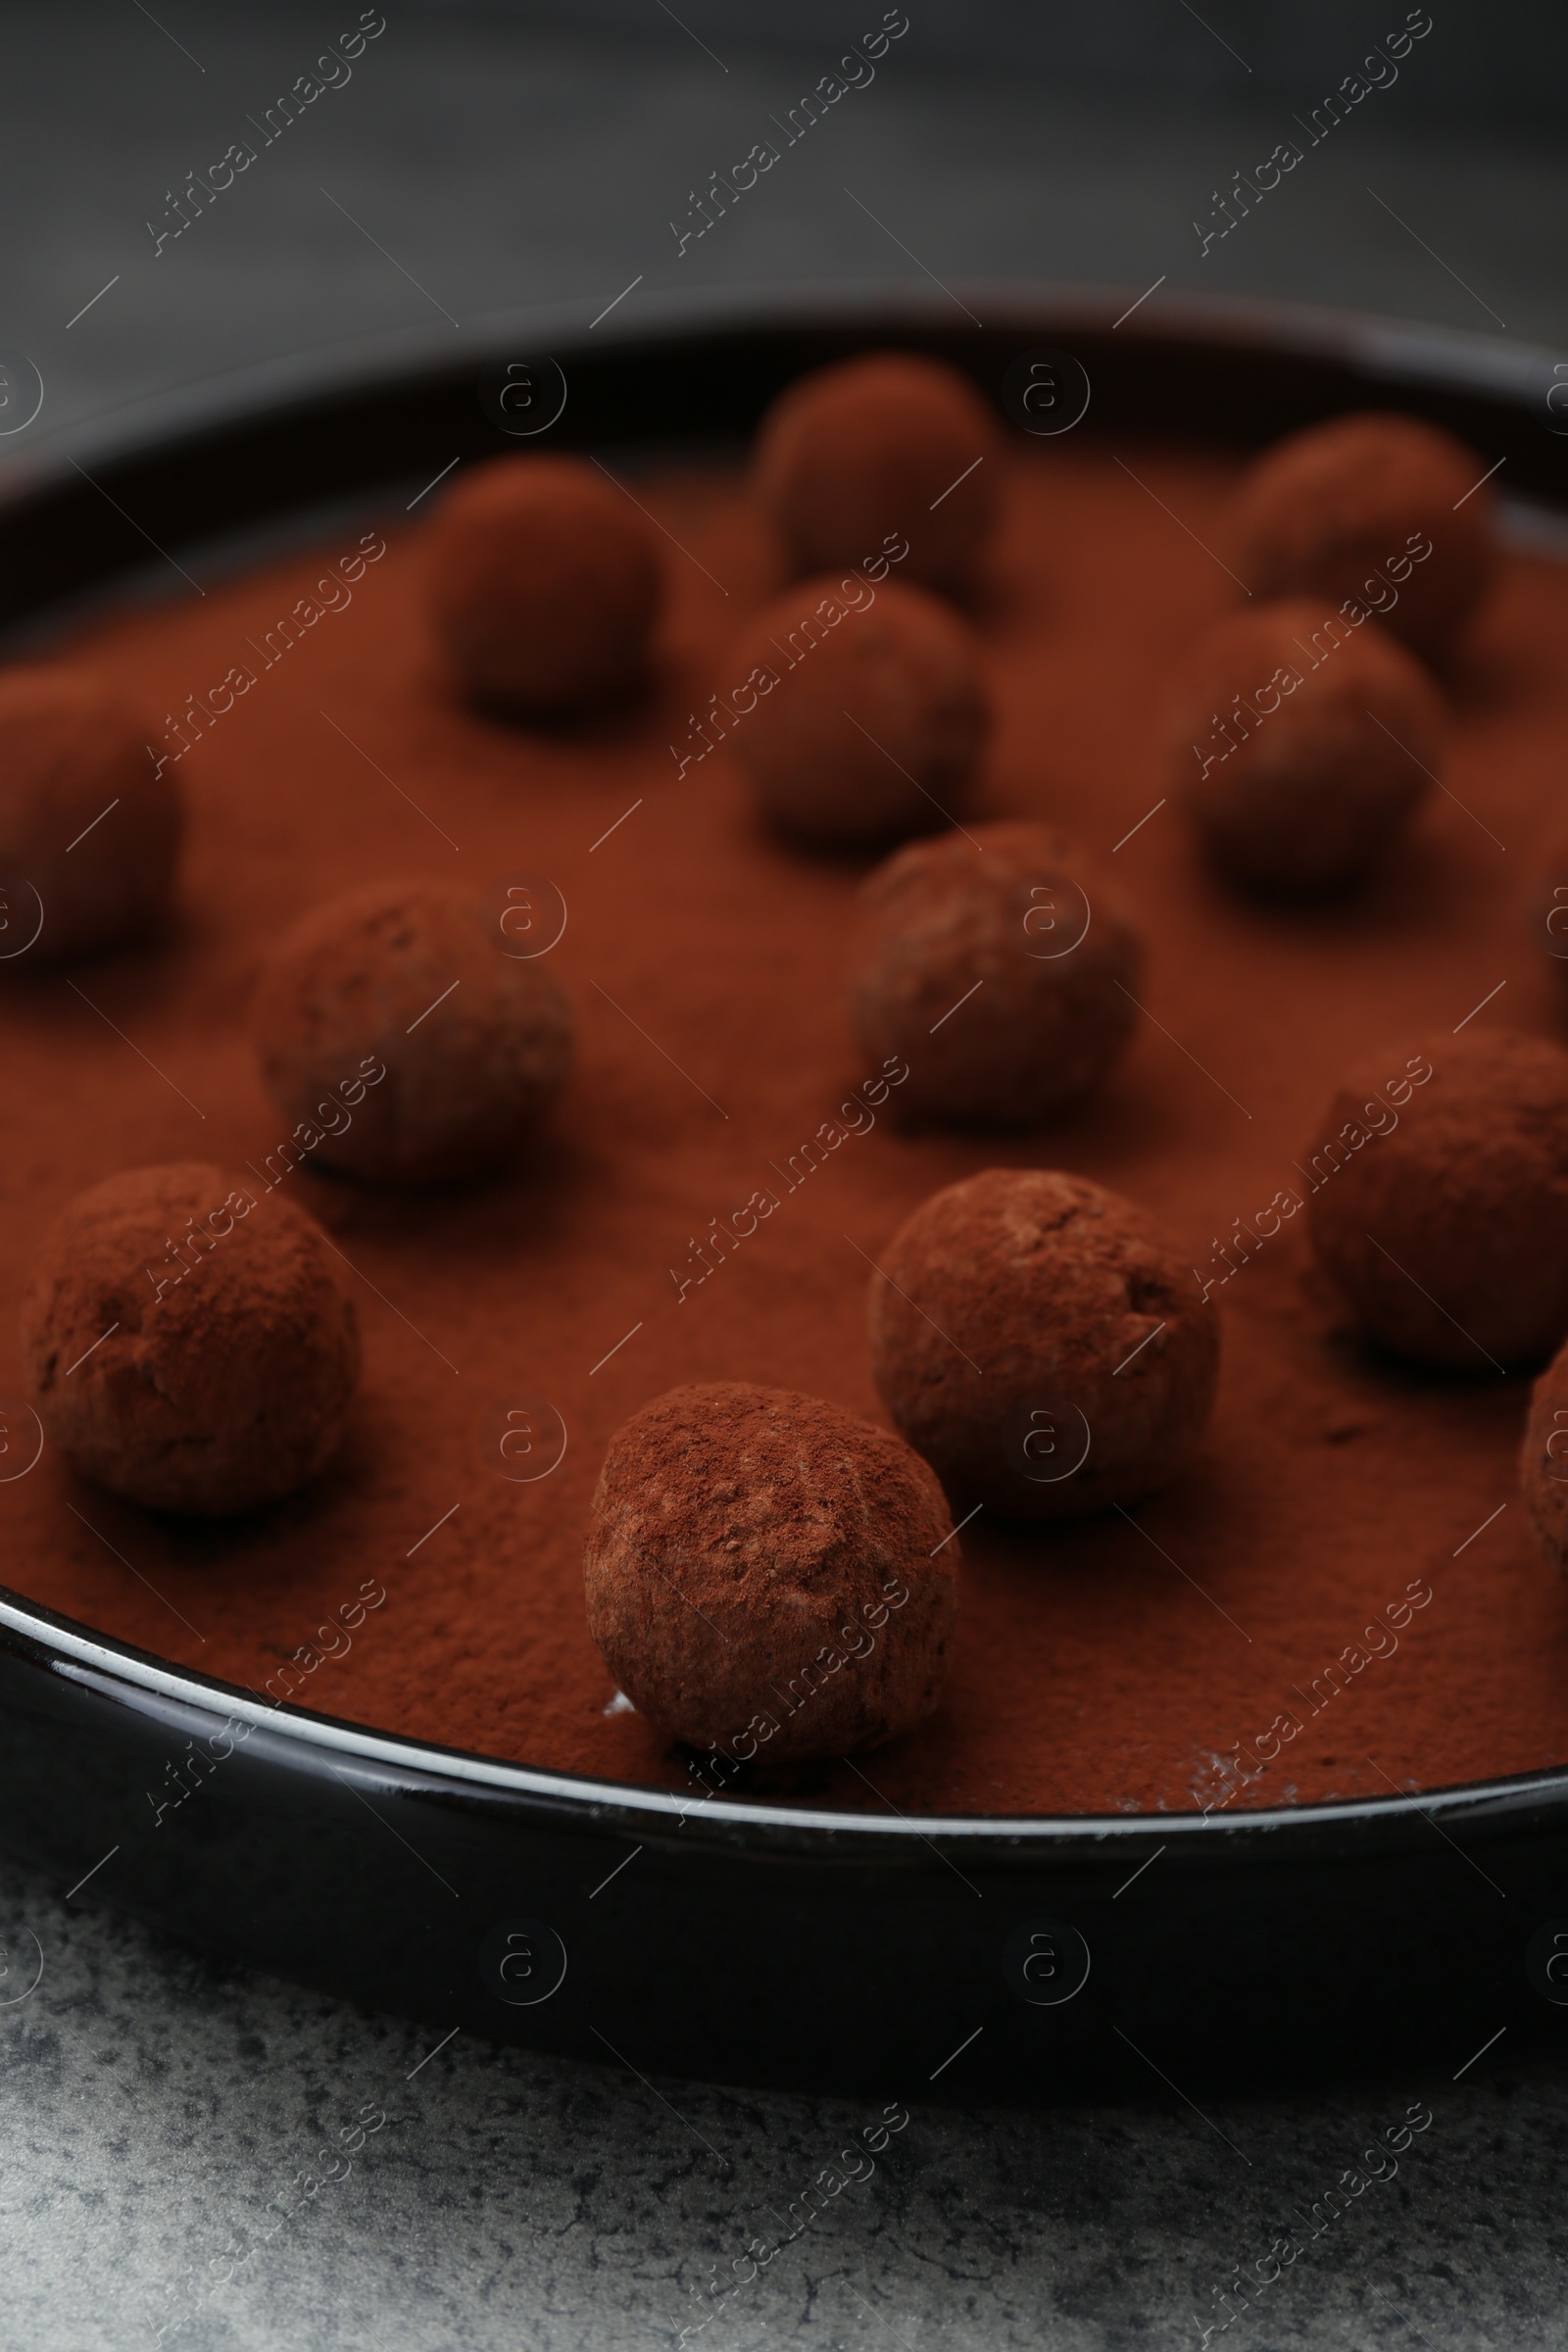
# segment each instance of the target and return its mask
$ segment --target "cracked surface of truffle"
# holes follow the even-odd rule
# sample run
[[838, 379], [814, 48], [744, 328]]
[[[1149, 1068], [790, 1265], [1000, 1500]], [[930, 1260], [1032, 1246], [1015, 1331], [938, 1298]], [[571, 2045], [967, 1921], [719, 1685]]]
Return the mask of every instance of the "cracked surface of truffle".
[[292, 1148], [342, 1173], [371, 1181], [431, 1183], [478, 1174], [504, 1161], [527, 1140], [565, 1080], [572, 1053], [572, 1020], [565, 991], [539, 959], [514, 957], [493, 943], [479, 905], [449, 885], [409, 883], [374, 886], [315, 908], [278, 943], [261, 972], [252, 1010], [252, 1033], [267, 1090], [292, 1131]]
[[1439, 695], [1418, 661], [1371, 620], [1353, 628], [1335, 609], [1311, 599], [1288, 599], [1225, 617], [1185, 654], [1171, 700], [1169, 735], [1171, 781], [1216, 867], [1242, 885], [1286, 894], [1334, 890], [1355, 881], [1387, 851], [1427, 796], [1441, 757], [1444, 716]]
[[121, 1172], [76, 1198], [44, 1239], [22, 1310], [22, 1350], [29, 1396], [47, 1436], [82, 1474], [113, 1492], [156, 1510], [202, 1516], [241, 1512], [292, 1493], [326, 1464], [338, 1445], [360, 1368], [359, 1325], [338, 1265], [314, 1220], [289, 1201], [207, 1163], [173, 1163]]
[[1499, 1367], [1541, 1361], [1568, 1334], [1568, 1054], [1549, 1042], [1507, 1031], [1476, 1029], [1410, 1053], [1391, 1050], [1358, 1060], [1336, 1093], [1304, 1157], [1317, 1186], [1307, 1204], [1313, 1251], [1367, 1340], [1413, 1361], [1486, 1376]]
[[562, 716], [624, 699], [644, 681], [663, 579], [653, 529], [625, 496], [585, 462], [567, 457], [500, 457], [476, 468], [450, 491], [428, 526], [428, 592], [434, 628], [466, 691], [478, 701], [527, 715]]
[[1446, 659], [1490, 582], [1494, 566], [1492, 490], [1481, 486], [1487, 461], [1441, 427], [1399, 414], [1340, 416], [1290, 436], [1261, 454], [1236, 493], [1225, 535], [1238, 571], [1253, 598], [1314, 595], [1336, 604], [1352, 597], [1376, 612], [1389, 631], [1429, 661]]
[[927, 1467], [900, 1439], [822, 1398], [735, 1381], [675, 1388], [634, 1414], [613, 1437], [596, 1491], [584, 1564], [589, 1629], [612, 1677], [637, 1708], [676, 1739], [744, 1762], [837, 1755], [880, 1744], [922, 1721], [936, 1705], [949, 1666], [957, 1614], [957, 1545], [943, 1494]]
[[998, 419], [967, 378], [942, 363], [911, 354], [876, 354], [815, 371], [784, 391], [760, 427], [755, 466], [757, 490], [798, 570], [810, 571], [858, 563], [901, 538], [907, 542], [906, 576], [923, 585], [954, 590], [970, 581], [989, 537], [998, 502], [1004, 442]]
[[737, 673], [752, 665], [750, 686], [770, 677], [737, 724], [730, 743], [765, 819], [780, 833], [821, 847], [878, 846], [935, 828], [967, 811], [990, 714], [975, 638], [965, 622], [925, 592], [889, 579], [873, 591], [864, 579], [823, 576], [788, 591], [749, 625], [737, 649]]
[[895, 1055], [908, 1063], [909, 1076], [895, 1098], [900, 1121], [940, 1120], [1024, 1128], [1091, 1094], [1117, 1061], [1135, 1026], [1144, 950], [1123, 897], [1081, 843], [1048, 824], [1000, 821], [905, 847], [878, 867], [863, 887], [860, 952], [850, 984], [850, 1014], [858, 1041], [874, 1064]]
[[945, 1189], [922, 1203], [880, 1252], [870, 1294], [871, 1365], [878, 1390], [899, 1430], [934, 1468], [956, 1508], [978, 1502], [1018, 1521], [1058, 1519], [1139, 1502], [1187, 1467], [1198, 1446], [1215, 1396], [1219, 1323], [1173, 1248], [1133, 1203], [1086, 1179], [1057, 1171], [991, 1169]]
[[0, 676], [0, 974], [106, 950], [147, 933], [168, 910], [183, 827], [183, 807], [175, 778], [149, 760], [145, 724], [127, 696], [82, 672], [40, 666]]

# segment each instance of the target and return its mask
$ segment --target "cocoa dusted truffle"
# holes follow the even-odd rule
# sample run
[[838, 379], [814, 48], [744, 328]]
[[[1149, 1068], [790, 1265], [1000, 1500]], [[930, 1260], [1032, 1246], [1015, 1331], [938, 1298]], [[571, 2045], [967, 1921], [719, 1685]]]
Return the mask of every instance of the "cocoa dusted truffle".
[[738, 1762], [836, 1755], [890, 1740], [931, 1713], [947, 1674], [957, 1615], [957, 1546], [942, 1493], [925, 1464], [897, 1438], [822, 1398], [735, 1381], [677, 1387], [642, 1409], [615, 1433], [598, 1484], [584, 1563], [589, 1629], [617, 1687], [664, 1732]]
[[428, 545], [430, 606], [435, 628], [465, 687], [475, 699], [527, 714], [567, 714], [624, 697], [644, 680], [662, 587], [662, 565], [652, 527], [629, 500], [586, 462], [563, 457], [502, 457], [475, 468], [452, 489], [431, 520]]
[[565, 991], [541, 963], [507, 954], [499, 927], [492, 945], [479, 905], [448, 885], [394, 882], [353, 893], [314, 909], [279, 942], [260, 975], [251, 1027], [265, 1084], [292, 1134], [282, 1149], [353, 1177], [393, 1182], [440, 1181], [479, 1173], [507, 1157], [532, 1131], [564, 1083], [571, 1060], [572, 1021]]
[[1121, 894], [1078, 842], [1044, 823], [997, 822], [903, 848], [874, 871], [862, 890], [865, 916], [859, 956], [850, 986], [850, 1013], [858, 1042], [873, 1062], [900, 1057], [910, 1072], [898, 1097], [899, 1116], [1023, 1127], [1047, 1117], [1096, 1089], [1118, 1058], [1136, 1022], [1143, 946]]
[[1438, 694], [1418, 662], [1372, 621], [1357, 623], [1314, 598], [1256, 606], [1216, 622], [1186, 654], [1172, 701], [1169, 729], [1172, 789], [1182, 800], [1216, 866], [1244, 887], [1306, 895], [1342, 887], [1360, 877], [1381, 857], [1425, 798], [1440, 753], [1444, 714]]
[[1339, 1088], [1304, 1157], [1312, 1184], [1307, 1220], [1316, 1260], [1344, 1298], [1361, 1333], [1392, 1352], [1424, 1364], [1477, 1373], [1541, 1360], [1568, 1334], [1568, 1053], [1544, 1041], [1505, 1031], [1468, 1030], [1417, 1051], [1374, 1053], [1357, 1063]]
[[1555, 976], [1554, 984], [1561, 1004], [1568, 1007], [1568, 837], [1558, 832], [1537, 859], [1538, 880], [1530, 901], [1530, 927], [1536, 944], [1551, 958]]
[[1520, 1464], [1521, 1494], [1542, 1554], [1560, 1572], [1568, 1571], [1568, 1348], [1565, 1344], [1536, 1382]]
[[61, 960], [116, 946], [146, 932], [168, 907], [182, 829], [183, 809], [175, 780], [151, 759], [136, 708], [117, 689], [86, 674], [40, 666], [0, 676], [0, 971]]
[[967, 810], [990, 713], [973, 634], [956, 614], [920, 590], [886, 580], [878, 589], [858, 573], [842, 579], [823, 577], [792, 589], [751, 625], [738, 656], [738, 667], [750, 662], [756, 699], [738, 717], [730, 744], [765, 817], [782, 833], [818, 846], [873, 846], [933, 829]]
[[47, 1436], [84, 1476], [146, 1507], [186, 1515], [225, 1515], [287, 1495], [321, 1469], [337, 1447], [361, 1365], [357, 1318], [336, 1259], [316, 1223], [288, 1200], [209, 1164], [179, 1163], [123, 1171], [77, 1197], [45, 1238], [22, 1311], [22, 1354], [29, 1395]]
[[1443, 660], [1490, 582], [1494, 560], [1491, 488], [1479, 487], [1488, 462], [1442, 429], [1406, 416], [1373, 414], [1345, 416], [1298, 432], [1262, 454], [1244, 479], [1231, 510], [1227, 534], [1237, 571], [1255, 598], [1309, 595], [1333, 601], [1353, 600], [1425, 659]]
[[1057, 1171], [991, 1169], [935, 1194], [917, 1208], [879, 1254], [870, 1298], [871, 1369], [895, 1424], [936, 1471], [954, 1503], [980, 1503], [1013, 1520], [1041, 1521], [1134, 1504], [1171, 1480], [1191, 1459], [1214, 1400], [1219, 1346], [1218, 1320], [1174, 1250], [1132, 1203], [1086, 1179]]
[[795, 383], [774, 403], [760, 427], [756, 461], [757, 489], [798, 570], [808, 572], [852, 564], [901, 541], [907, 542], [907, 576], [924, 585], [954, 590], [969, 582], [989, 536], [997, 504], [1004, 443], [996, 417], [964, 376], [941, 363], [912, 355], [881, 354], [821, 369]]

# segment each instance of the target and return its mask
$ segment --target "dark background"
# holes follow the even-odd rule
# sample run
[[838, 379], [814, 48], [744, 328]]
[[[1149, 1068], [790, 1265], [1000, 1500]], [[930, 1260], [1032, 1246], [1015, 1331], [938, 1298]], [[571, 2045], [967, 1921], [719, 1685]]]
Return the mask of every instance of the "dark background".
[[[548, 302], [587, 321], [639, 274], [622, 314], [675, 292], [822, 280], [1085, 279], [1221, 296], [1302, 300], [1560, 346], [1568, 273], [1567, 16], [1560, 8], [1433, 3], [1433, 31], [1251, 218], [1203, 256], [1193, 223], [1409, 13], [1397, 2], [1097, 0], [1070, 8], [1008, 0], [908, 0], [910, 30], [733, 214], [680, 258], [668, 223], [882, 17], [881, 5], [610, 0], [511, 7], [385, 0], [386, 28], [332, 90], [157, 258], [146, 225], [359, 17], [359, 7], [118, 0], [115, 6], [3, 10], [0, 338], [42, 370], [44, 411], [0, 458], [0, 496], [35, 449], [87, 450], [137, 400], [364, 333], [470, 331], [486, 315]], [[461, 2036], [421, 2066], [437, 2036], [182, 1954], [13, 1869], [0, 1891], [0, 2344], [74, 2352], [152, 2343], [180, 2275], [220, 2261], [344, 2119], [370, 2102], [389, 2118], [358, 2162], [167, 2341], [190, 2347], [408, 2352], [667, 2344], [701, 2313], [690, 2297], [870, 2119], [856, 2105], [660, 2082], [493, 2051]], [[1197, 2346], [1218, 2283], [1259, 2255], [1415, 2097], [1431, 2102], [1433, 2128], [1228, 2332], [1247, 2346], [1556, 2346], [1565, 2336], [1559, 2206], [1568, 2119], [1568, 2063], [1512, 2064], [1506, 2039], [1454, 2080], [1348, 2084], [1198, 2111], [1152, 2074], [1148, 2109], [994, 2114], [935, 2108], [903, 2083], [914, 2119], [858, 2187], [703, 2331], [705, 2352], [799, 2347]]]

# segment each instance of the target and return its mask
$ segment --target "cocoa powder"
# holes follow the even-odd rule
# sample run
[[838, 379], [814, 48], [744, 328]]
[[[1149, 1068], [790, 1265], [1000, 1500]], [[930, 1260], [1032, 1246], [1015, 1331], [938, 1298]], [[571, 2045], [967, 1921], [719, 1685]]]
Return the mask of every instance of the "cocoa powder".
[[[294, 1170], [280, 1176], [345, 1254], [365, 1341], [365, 1372], [341, 1454], [307, 1493], [214, 1533], [154, 1516], [68, 1478], [55, 1452], [0, 1488], [5, 1581], [56, 1610], [232, 1682], [262, 1687], [367, 1576], [386, 1589], [374, 1635], [301, 1687], [300, 1702], [416, 1738], [608, 1779], [685, 1787], [685, 1764], [640, 1715], [620, 1710], [586, 1627], [580, 1567], [591, 1494], [612, 1431], [677, 1383], [736, 1379], [805, 1391], [880, 1419], [864, 1336], [868, 1262], [927, 1196], [987, 1166], [1061, 1166], [1126, 1195], [1181, 1240], [1224, 1325], [1220, 1392], [1205, 1443], [1180, 1479], [1134, 1513], [1018, 1534], [982, 1515], [963, 1533], [963, 1611], [942, 1706], [870, 1767], [877, 1788], [904, 1811], [1109, 1812], [1208, 1802], [1215, 1758], [1288, 1715], [1298, 1724], [1236, 1803], [1364, 1795], [1539, 1768], [1568, 1757], [1568, 1606], [1516, 1503], [1527, 1379], [1432, 1377], [1357, 1352], [1310, 1269], [1301, 1216], [1257, 1211], [1319, 1181], [1293, 1166], [1343, 1076], [1385, 1038], [1445, 1037], [1502, 982], [1473, 1022], [1557, 1035], [1556, 974], [1529, 927], [1525, 897], [1559, 816], [1568, 571], [1537, 556], [1508, 556], [1451, 671], [1447, 786], [1353, 903], [1262, 912], [1212, 879], [1163, 796], [1160, 722], [1172, 670], [1235, 589], [1158, 503], [1213, 546], [1237, 465], [1164, 444], [1098, 444], [1085, 432], [1016, 454], [974, 622], [996, 717], [978, 813], [1064, 825], [1124, 875], [1147, 935], [1146, 1018], [1105, 1088], [1046, 1136], [900, 1135], [877, 1105], [846, 1146], [801, 1154], [866, 1075], [843, 998], [862, 862], [796, 855], [763, 833], [724, 745], [676, 781], [667, 746], [732, 674], [736, 621], [783, 586], [774, 541], [737, 477], [718, 469], [635, 478], [636, 492], [697, 561], [672, 556], [651, 698], [590, 727], [550, 731], [496, 725], [458, 701], [430, 640], [421, 534], [404, 528], [329, 629], [310, 632], [180, 763], [191, 817], [176, 923], [155, 947], [62, 975], [15, 970], [0, 986], [0, 1043], [17, 1118], [0, 1152], [0, 1396], [21, 1391], [14, 1312], [58, 1201], [121, 1167], [196, 1156], [264, 1171], [281, 1133], [244, 1040], [254, 971], [285, 928], [322, 899], [438, 866], [473, 896], [521, 867], [552, 877], [571, 914], [551, 961], [579, 1010], [579, 1075], [522, 1173], [416, 1198]], [[160, 710], [228, 664], [320, 571], [301, 556], [176, 606], [133, 611], [80, 632], [73, 652]], [[1390, 1655], [1319, 1709], [1312, 1684], [1413, 1581], [1432, 1591]], [[680, 1296], [669, 1275], [714, 1219], [713, 1276]], [[847, 1769], [817, 1766], [811, 1790], [858, 1810], [874, 1800]], [[764, 1185], [778, 1203], [734, 1250], [716, 1233]], [[564, 1418], [565, 1456], [532, 1481], [508, 1475], [552, 1459], [529, 1398]], [[504, 1458], [494, 1435], [500, 1410], [528, 1453]]]

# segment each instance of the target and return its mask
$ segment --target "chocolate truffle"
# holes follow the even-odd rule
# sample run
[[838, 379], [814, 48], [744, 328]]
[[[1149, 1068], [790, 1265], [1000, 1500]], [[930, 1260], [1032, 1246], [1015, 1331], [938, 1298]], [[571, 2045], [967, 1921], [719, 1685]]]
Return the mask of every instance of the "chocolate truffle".
[[756, 460], [757, 490], [798, 570], [807, 572], [861, 563], [906, 544], [906, 576], [927, 586], [953, 590], [969, 582], [991, 531], [999, 493], [1004, 445], [997, 418], [966, 378], [943, 363], [895, 352], [858, 359], [807, 375], [778, 398], [760, 427]]
[[493, 945], [478, 905], [453, 887], [392, 882], [354, 893], [315, 908], [280, 941], [260, 975], [253, 1010], [253, 1035], [265, 1083], [291, 1134], [281, 1149], [356, 1178], [395, 1182], [440, 1181], [476, 1174], [506, 1158], [532, 1131], [564, 1083], [571, 1059], [572, 1022], [565, 991], [540, 962], [508, 955], [498, 928]]
[[147, 931], [167, 909], [182, 828], [182, 804], [173, 776], [151, 758], [137, 709], [119, 690], [84, 673], [43, 667], [12, 670], [0, 678], [0, 971], [18, 970], [117, 946]]
[[1521, 1494], [1540, 1548], [1549, 1563], [1559, 1571], [1568, 1571], [1568, 1348], [1563, 1347], [1536, 1382], [1520, 1464]]
[[936, 827], [966, 812], [990, 713], [973, 634], [957, 616], [925, 592], [887, 580], [876, 589], [858, 576], [809, 581], [787, 593], [751, 625], [736, 655], [738, 672], [751, 665], [746, 708], [737, 710], [731, 744], [765, 817], [782, 833], [817, 846], [877, 846]]
[[1568, 838], [1558, 832], [1536, 861], [1539, 878], [1530, 903], [1530, 923], [1534, 944], [1551, 959], [1555, 986], [1561, 999], [1568, 1001]]
[[1088, 1180], [1060, 1171], [991, 1169], [937, 1193], [919, 1206], [879, 1254], [870, 1298], [871, 1369], [894, 1423], [936, 1471], [955, 1505], [979, 1503], [1015, 1520], [1060, 1519], [1137, 1502], [1165, 1484], [1190, 1462], [1212, 1405], [1218, 1366], [1218, 1320], [1175, 1250], [1133, 1203]]
[[1236, 570], [1254, 598], [1311, 595], [1335, 603], [1351, 598], [1429, 661], [1445, 658], [1490, 581], [1494, 563], [1492, 494], [1479, 485], [1488, 462], [1441, 428], [1398, 415], [1350, 415], [1308, 428], [1278, 443], [1254, 463], [1236, 495], [1226, 531]]
[[1419, 662], [1373, 621], [1357, 623], [1316, 599], [1291, 599], [1234, 613], [1211, 626], [1184, 656], [1169, 720], [1170, 780], [1218, 868], [1244, 887], [1303, 895], [1342, 887], [1360, 877], [1387, 849], [1426, 795], [1440, 753], [1444, 717], [1439, 696]]
[[1369, 1054], [1346, 1076], [1302, 1158], [1312, 1183], [1307, 1223], [1316, 1258], [1345, 1299], [1362, 1335], [1393, 1352], [1424, 1364], [1477, 1373], [1542, 1359], [1568, 1334], [1568, 1054], [1552, 1043], [1505, 1031], [1465, 1030], [1423, 1049]]
[[850, 1013], [858, 1042], [873, 1064], [900, 1057], [910, 1073], [896, 1097], [898, 1116], [1025, 1127], [1091, 1093], [1120, 1056], [1136, 1021], [1143, 948], [1121, 894], [1078, 842], [1046, 824], [1000, 821], [905, 847], [874, 871], [863, 888], [864, 920], [859, 955], [850, 987]]
[[589, 1629], [617, 1687], [665, 1733], [738, 1762], [836, 1755], [890, 1740], [931, 1713], [947, 1674], [957, 1614], [957, 1544], [942, 1493], [927, 1467], [895, 1436], [821, 1398], [736, 1381], [677, 1387], [641, 1409], [614, 1435], [598, 1484], [584, 1563]]
[[461, 479], [440, 506], [429, 529], [428, 585], [433, 625], [466, 690], [476, 699], [525, 714], [565, 715], [624, 697], [644, 680], [661, 594], [662, 568], [652, 527], [629, 499], [588, 464], [565, 457], [522, 456], [494, 459]]
[[134, 1502], [182, 1515], [224, 1515], [250, 1509], [289, 1494], [321, 1469], [337, 1447], [361, 1364], [357, 1318], [339, 1264], [315, 1221], [281, 1196], [208, 1164], [179, 1163], [123, 1171], [79, 1196], [47, 1234], [23, 1304], [21, 1342], [28, 1393], [47, 1436], [82, 1474]]

